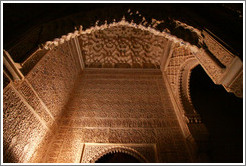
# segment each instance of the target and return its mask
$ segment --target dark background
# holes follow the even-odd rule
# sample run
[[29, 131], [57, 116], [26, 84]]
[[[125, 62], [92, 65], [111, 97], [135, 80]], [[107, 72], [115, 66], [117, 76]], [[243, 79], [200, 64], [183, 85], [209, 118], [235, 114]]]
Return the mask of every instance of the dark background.
[[193, 69], [191, 75], [190, 86], [190, 90], [192, 102], [197, 112], [201, 115], [202, 121], [208, 129], [210, 135], [209, 136], [208, 154], [211, 162], [229, 162], [243, 162], [243, 99], [235, 97], [235, 95], [226, 91], [223, 86], [219, 85], [215, 85], [210, 78], [205, 72], [200, 65]]
[[[235, 54], [239, 56], [243, 61], [243, 4], [211, 4], [207, 3], [193, 4], [8, 4], [4, 3], [3, 8], [3, 29], [4, 49], [9, 50], [11, 55], [16, 62], [21, 62], [27, 58], [30, 53], [37, 48], [39, 44], [43, 43], [73, 31], [75, 26], [83, 25], [84, 29], [94, 26], [96, 21], [100, 20], [99, 25], [104, 23], [104, 19], [111, 23], [114, 18], [118, 22], [124, 14], [128, 20], [133, 19], [137, 23], [142, 20], [138, 15], [134, 14], [132, 18], [128, 18], [127, 10], [130, 8], [134, 12], [139, 11], [150, 23], [152, 18], [168, 22], [168, 18], [173, 18], [179, 20], [199, 29], [207, 28], [233, 48]], [[191, 86], [191, 95], [193, 103], [210, 133], [210, 145], [208, 154], [211, 162], [242, 162], [243, 156], [243, 99], [238, 98], [233, 94], [227, 93], [222, 86], [215, 85], [200, 66], [192, 70], [190, 88]], [[25, 38], [29, 38], [27, 42], [16, 51], [11, 54], [11, 48]], [[162, 31], [168, 25], [164, 23], [158, 26], [157, 29]]]

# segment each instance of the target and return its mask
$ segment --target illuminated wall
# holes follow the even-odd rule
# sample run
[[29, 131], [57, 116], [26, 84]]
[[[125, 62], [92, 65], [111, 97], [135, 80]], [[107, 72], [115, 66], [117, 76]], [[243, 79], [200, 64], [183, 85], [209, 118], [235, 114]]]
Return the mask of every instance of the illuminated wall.
[[146, 154], [145, 148], [137, 150], [150, 162], [191, 162], [191, 161], [184, 137], [178, 121], [164, 81], [160, 70], [122, 69], [85, 69], [78, 81], [72, 97], [60, 122], [58, 132], [48, 152], [47, 157], [43, 162], [72, 163], [80, 162], [81, 158], [83, 162], [88, 162], [101, 151], [92, 151], [87, 155], [82, 156], [82, 151], [86, 151], [90, 147], [98, 147], [92, 143], [98, 143], [109, 144], [108, 146], [118, 146], [119, 149], [126, 146], [120, 144], [129, 144], [130, 147], [138, 146], [143, 147], [154, 144], [153, 154]]
[[[4, 162], [27, 162], [39, 146], [44, 146], [40, 143], [46, 144], [49, 139], [49, 134], [52, 135], [54, 127], [62, 112], [68, 100], [79, 72], [81, 71], [81, 69], [77, 62], [76, 56], [72, 56], [67, 42], [63, 45], [61, 45], [55, 49], [47, 52], [34, 68], [32, 68], [26, 76], [24, 80], [17, 82], [11, 82], [4, 90], [3, 100], [4, 102], [3, 108], [4, 114], [3, 120], [4, 125], [3, 129], [4, 141]], [[43, 154], [40, 151], [39, 154]]]

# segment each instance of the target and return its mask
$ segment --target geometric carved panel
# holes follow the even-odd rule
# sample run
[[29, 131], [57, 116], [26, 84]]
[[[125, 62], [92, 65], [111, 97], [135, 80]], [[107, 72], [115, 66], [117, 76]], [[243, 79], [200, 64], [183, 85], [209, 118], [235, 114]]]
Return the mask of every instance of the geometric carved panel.
[[[48, 150], [46, 162], [50, 162], [59, 163], [57, 162], [76, 163], [80, 162], [83, 145], [93, 145], [98, 144], [97, 148], [90, 146], [91, 150], [100, 150], [104, 151], [105, 149], [114, 151], [114, 147], [130, 153], [129, 148], [135, 150], [145, 156], [147, 162], [161, 162], [172, 161], [181, 162], [190, 160], [186, 150], [186, 144], [175, 113], [173, 108], [172, 103], [160, 70], [156, 69], [99, 69], [85, 68], [83, 72], [77, 80], [76, 87], [59, 122], [59, 128], [50, 149]], [[137, 149], [131, 145], [155, 145], [162, 158], [157, 161], [155, 157], [147, 158], [154, 154], [153, 149], [145, 147], [141, 151], [141, 146]], [[84, 162], [91, 162], [92, 159], [96, 152], [92, 152]], [[100, 146], [107, 143], [108, 148]], [[102, 151], [98, 151], [98, 155]], [[177, 160], [174, 156], [178, 156]], [[179, 152], [180, 150], [185, 153]]]
[[78, 37], [82, 52], [85, 64], [88, 67], [101, 67], [110, 68], [114, 67], [117, 68], [121, 67], [128, 68], [159, 68], [160, 64], [160, 58], [164, 51], [164, 47], [167, 40], [162, 36], [155, 35], [147, 30], [143, 30], [133, 27], [122, 25], [111, 27], [101, 30], [95, 30], [88, 34], [83, 34]]

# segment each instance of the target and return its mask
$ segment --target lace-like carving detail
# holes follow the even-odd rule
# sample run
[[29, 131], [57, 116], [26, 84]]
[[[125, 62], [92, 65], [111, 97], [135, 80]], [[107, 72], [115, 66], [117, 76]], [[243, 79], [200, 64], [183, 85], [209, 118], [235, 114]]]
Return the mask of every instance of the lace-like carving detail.
[[121, 25], [120, 26], [112, 27], [102, 30], [98, 30], [93, 32], [89, 34], [82, 34], [79, 38], [80, 43], [83, 54], [85, 65], [89, 67], [134, 67], [140, 68], [144, 67], [151, 68], [159, 68], [160, 64], [160, 58], [163, 53], [164, 44], [168, 40], [160, 36], [156, 36], [150, 32], [135, 28]]

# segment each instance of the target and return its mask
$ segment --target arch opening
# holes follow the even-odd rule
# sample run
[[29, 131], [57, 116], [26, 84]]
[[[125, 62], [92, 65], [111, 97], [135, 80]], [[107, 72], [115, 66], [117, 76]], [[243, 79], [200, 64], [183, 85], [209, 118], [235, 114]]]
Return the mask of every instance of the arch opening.
[[[98, 159], [99, 161], [100, 162], [118, 162], [128, 163], [135, 162], [135, 164], [138, 160], [138, 162], [147, 163], [149, 162], [144, 156], [137, 151], [131, 148], [127, 147], [111, 147], [113, 148], [108, 148], [104, 149], [98, 153], [93, 156], [89, 157], [91, 158], [89, 162], [91, 163], [95, 163]], [[119, 158], [119, 161], [117, 161], [117, 158]], [[113, 154], [118, 153], [115, 155]], [[105, 158], [103, 157], [104, 155], [105, 157]], [[112, 154], [114, 155], [111, 155]]]
[[179, 81], [179, 97], [180, 95], [182, 105], [184, 110], [184, 114], [187, 116], [190, 116], [196, 114], [196, 112], [194, 109], [190, 95], [190, 87], [189, 89], [190, 83], [190, 78], [191, 72], [199, 63], [196, 58], [194, 58], [187, 60], [183, 65], [182, 63], [181, 69], [179, 75], [180, 80]]
[[140, 161], [136, 158], [131, 155], [121, 152], [118, 152], [114, 153], [108, 153], [104, 155], [94, 162], [97, 163], [141, 163], [141, 161]]
[[233, 94], [226, 91], [223, 86], [214, 84], [210, 77], [206, 73], [200, 65], [197, 65], [191, 72], [190, 85], [190, 92], [191, 98], [193, 105], [197, 112], [201, 117], [209, 133], [209, 143], [211, 148], [209, 150], [209, 155], [212, 162], [242, 162], [243, 158], [243, 112], [240, 110], [243, 110], [243, 99], [238, 98]]

